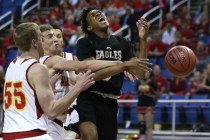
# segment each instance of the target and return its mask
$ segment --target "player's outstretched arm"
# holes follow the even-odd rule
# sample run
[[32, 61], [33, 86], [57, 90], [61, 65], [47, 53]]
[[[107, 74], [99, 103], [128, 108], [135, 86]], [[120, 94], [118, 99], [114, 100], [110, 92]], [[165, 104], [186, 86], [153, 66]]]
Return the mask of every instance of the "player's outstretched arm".
[[53, 56], [51, 57], [45, 61], [45, 65], [47, 65], [47, 67], [52, 68], [56, 70], [58, 70], [73, 71], [80, 72], [90, 70], [93, 72], [94, 72], [101, 69], [112, 66], [117, 65], [121, 62], [119, 61], [111, 61], [95, 60], [88, 60], [84, 62], [82, 61], [75, 61], [67, 60], [59, 56]]
[[62, 113], [67, 110], [67, 109], [78, 95], [79, 95], [80, 92], [88, 88], [93, 84], [96, 82], [93, 79], [94, 74], [89, 71], [83, 74], [79, 74], [76, 80], [76, 84], [75, 85], [68, 94], [67, 93], [64, 97], [57, 100], [54, 99], [54, 94], [50, 86], [49, 79], [49, 75], [47, 70], [43, 65], [39, 64], [35, 64], [29, 69], [28, 74], [28, 80], [29, 80], [32, 87], [33, 87], [36, 92], [37, 98], [40, 105], [45, 114], [47, 115], [49, 119], [53, 119], [58, 115]]
[[105, 68], [95, 72], [95, 76], [94, 77], [95, 81], [101, 80], [106, 78], [117, 74], [122, 72], [126, 70], [133, 69], [139, 69], [146, 72], [151, 72], [152, 69], [147, 66], [151, 65], [152, 64], [148, 62], [148, 59], [140, 59], [134, 58], [134, 59], [127, 61], [124, 62], [115, 66], [110, 66], [112, 67]]

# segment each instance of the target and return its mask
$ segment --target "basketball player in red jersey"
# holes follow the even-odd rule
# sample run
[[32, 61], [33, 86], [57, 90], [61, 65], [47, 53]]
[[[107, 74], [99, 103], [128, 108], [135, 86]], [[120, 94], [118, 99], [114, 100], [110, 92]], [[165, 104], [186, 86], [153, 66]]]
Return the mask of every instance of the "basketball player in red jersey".
[[5, 78], [4, 95], [4, 115], [3, 138], [4, 140], [19, 139], [42, 140], [51, 140], [52, 138], [46, 133], [47, 127], [47, 118], [52, 120], [58, 115], [65, 111], [79, 94], [81, 91], [86, 89], [90, 86], [96, 82], [93, 79], [94, 74], [90, 70], [83, 74], [81, 73], [77, 76], [75, 85], [70, 92], [66, 94], [64, 98], [60, 98], [59, 100], [54, 100], [54, 94], [50, 86], [49, 81], [49, 75], [47, 69], [41, 64], [38, 61], [41, 56], [43, 56], [42, 39], [41, 32], [38, 25], [34, 23], [22, 23], [16, 27], [14, 34], [14, 40], [17, 47], [21, 50], [22, 54], [11, 62], [7, 70]]

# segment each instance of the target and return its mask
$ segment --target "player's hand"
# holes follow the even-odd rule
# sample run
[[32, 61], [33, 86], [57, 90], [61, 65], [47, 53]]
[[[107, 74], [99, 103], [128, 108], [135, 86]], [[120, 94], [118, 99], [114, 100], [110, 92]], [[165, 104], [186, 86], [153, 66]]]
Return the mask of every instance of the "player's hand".
[[129, 70], [134, 69], [140, 69], [146, 72], [150, 72], [153, 70], [150, 68], [152, 64], [150, 62], [149, 64], [149, 59], [143, 59], [133, 58], [131, 59], [130, 60], [125, 62], [127, 66], [127, 67]]
[[136, 22], [136, 25], [138, 29], [139, 35], [139, 36], [141, 39], [145, 39], [146, 41], [149, 29], [150, 26], [146, 20], [147, 19], [142, 18]]
[[133, 58], [130, 60], [126, 62], [129, 64], [128, 69], [129, 73], [131, 73], [135, 78], [140, 80], [145, 78], [145, 73], [150, 73], [152, 70], [151, 66], [153, 65], [150, 62], [149, 64], [149, 59], [143, 59]]
[[58, 79], [59, 80], [62, 76], [62, 74], [61, 73], [57, 73], [51, 77], [50, 80], [50, 84], [54, 93], [55, 94], [59, 92], [60, 92], [64, 91], [60, 89], [55, 89], [55, 85]]
[[81, 89], [81, 90], [85, 90], [89, 88], [89, 87], [95, 83], [94, 79], [94, 75], [96, 75], [90, 71], [92, 70], [88, 70], [87, 72], [83, 73], [79, 73], [76, 78], [76, 82], [75, 86]]
[[129, 81], [133, 82], [138, 79], [137, 77], [128, 71], [124, 71], [124, 75], [129, 79]]

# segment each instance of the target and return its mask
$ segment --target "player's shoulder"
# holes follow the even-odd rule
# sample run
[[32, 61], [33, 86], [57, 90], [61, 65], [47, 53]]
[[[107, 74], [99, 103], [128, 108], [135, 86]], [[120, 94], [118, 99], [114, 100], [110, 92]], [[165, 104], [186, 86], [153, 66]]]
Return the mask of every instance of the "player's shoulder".
[[114, 40], [124, 43], [131, 41], [130, 40], [126, 38], [115, 35], [111, 35], [110, 37], [112, 41]]
[[40, 85], [43, 83], [41, 82], [47, 79], [48, 76], [49, 78], [49, 74], [47, 69], [46, 66], [40, 63], [36, 63], [30, 67], [27, 73], [28, 80], [29, 82], [32, 86], [34, 89], [34, 86], [39, 84]]
[[43, 61], [45, 62], [41, 63], [47, 65], [47, 67], [52, 67], [50, 66], [54, 64], [58, 61], [56, 60], [62, 59], [62, 57], [57, 55], [54, 55], [50, 56]]
[[93, 46], [93, 42], [95, 42], [95, 39], [92, 38], [88, 35], [82, 38], [77, 41], [77, 46], [78, 50], [83, 50], [88, 48], [92, 46]]
[[90, 37], [89, 36], [85, 36], [85, 37], [79, 39], [78, 42], [78, 43], [81, 42], [86, 42], [90, 40]]
[[43, 74], [48, 71], [47, 70], [46, 66], [40, 63], [35, 63], [30, 67], [29, 72], [36, 75], [41, 74]]

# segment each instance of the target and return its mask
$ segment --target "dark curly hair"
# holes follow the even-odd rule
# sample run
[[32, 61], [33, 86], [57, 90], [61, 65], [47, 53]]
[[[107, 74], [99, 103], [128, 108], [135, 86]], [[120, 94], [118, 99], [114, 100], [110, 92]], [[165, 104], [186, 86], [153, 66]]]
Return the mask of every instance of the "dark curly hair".
[[88, 24], [87, 19], [86, 19], [89, 12], [93, 10], [100, 10], [98, 8], [95, 7], [89, 8], [83, 10], [81, 16], [80, 20], [81, 18], [81, 27], [84, 33], [86, 34], [90, 34], [92, 32], [88, 31], [87, 27], [88, 29]]

